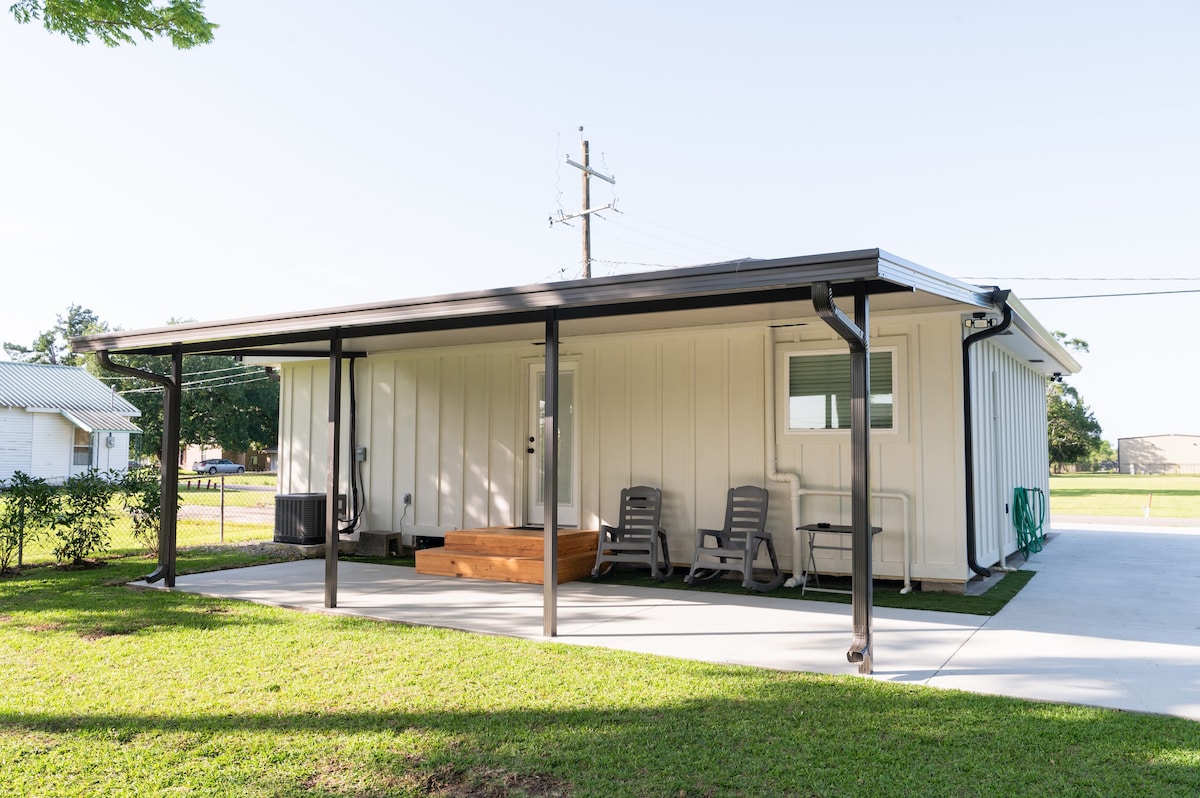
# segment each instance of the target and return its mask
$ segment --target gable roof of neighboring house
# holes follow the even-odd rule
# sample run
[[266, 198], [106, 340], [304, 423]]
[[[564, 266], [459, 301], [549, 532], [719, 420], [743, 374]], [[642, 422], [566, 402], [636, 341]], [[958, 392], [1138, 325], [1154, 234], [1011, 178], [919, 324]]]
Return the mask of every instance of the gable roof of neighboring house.
[[58, 412], [76, 426], [88, 432], [141, 432], [140, 428], [129, 419], [141, 415], [141, 411], [134, 405], [114, 392], [112, 388], [79, 367], [0, 361], [0, 407], [15, 407], [37, 412]]

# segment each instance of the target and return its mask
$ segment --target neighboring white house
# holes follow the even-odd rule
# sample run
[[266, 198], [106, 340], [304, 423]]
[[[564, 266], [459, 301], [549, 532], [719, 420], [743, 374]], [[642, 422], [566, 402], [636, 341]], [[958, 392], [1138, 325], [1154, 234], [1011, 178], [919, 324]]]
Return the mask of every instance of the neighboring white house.
[[140, 410], [82, 368], [66, 366], [0, 361], [0, 480], [7, 480], [17, 471], [57, 483], [92, 468], [103, 470], [125, 470], [129, 465], [130, 436], [142, 432], [130, 419], [140, 415]]
[[1200, 435], [1161, 435], [1118, 438], [1118, 452], [1119, 472], [1127, 474], [1200, 474]]
[[[621, 488], [641, 483], [661, 487], [672, 559], [688, 564], [698, 527], [721, 526], [727, 488], [750, 483], [771, 490], [769, 521], [786, 568], [804, 569], [806, 540], [792, 530], [814, 522], [850, 524], [855, 464], [869, 463], [873, 525], [884, 528], [872, 544], [875, 577], [960, 585], [1017, 548], [1010, 511], [1015, 487], [1049, 490], [1045, 379], [1078, 371], [1078, 364], [1013, 296], [996, 288], [968, 285], [876, 249], [853, 252], [732, 263], [309, 311], [301, 313], [91, 336], [73, 341], [78, 350], [115, 353], [228, 352], [280, 366], [280, 493], [326, 492], [331, 462], [338, 471], [337, 493], [361, 489], [367, 509], [359, 528], [428, 536], [454, 529], [543, 523], [544, 454], [542, 444], [546, 360], [553, 350], [559, 366], [557, 525], [591, 528], [616, 522]], [[854, 444], [849, 426], [849, 328], [835, 319], [868, 315], [872, 420], [869, 447]], [[820, 572], [850, 572], [850, 553], [821, 550], [816, 557]], [[329, 451], [330, 440], [340, 441], [336, 460]], [[327, 604], [337, 585], [327, 577]]]

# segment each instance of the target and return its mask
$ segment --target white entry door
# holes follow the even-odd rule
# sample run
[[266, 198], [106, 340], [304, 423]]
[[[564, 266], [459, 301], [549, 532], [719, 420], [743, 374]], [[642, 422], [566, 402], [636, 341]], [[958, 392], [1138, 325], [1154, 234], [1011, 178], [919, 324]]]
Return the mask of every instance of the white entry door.
[[[558, 521], [559, 525], [576, 526], [579, 521], [578, 415], [576, 411], [575, 365], [560, 363], [558, 389], [559, 393], [558, 432]], [[529, 395], [531, 399], [529, 430], [527, 438], [527, 523], [534, 525], [545, 524], [543, 453], [546, 409], [545, 399], [546, 376], [544, 363], [531, 367]]]

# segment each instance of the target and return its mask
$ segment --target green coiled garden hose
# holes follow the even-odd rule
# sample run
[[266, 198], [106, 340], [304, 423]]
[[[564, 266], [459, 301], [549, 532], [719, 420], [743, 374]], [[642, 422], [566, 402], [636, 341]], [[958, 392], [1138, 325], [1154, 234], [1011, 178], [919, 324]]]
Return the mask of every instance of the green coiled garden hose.
[[1013, 522], [1017, 532], [1018, 547], [1026, 560], [1031, 553], [1036, 553], [1042, 551], [1044, 538], [1043, 527], [1046, 509], [1045, 496], [1041, 488], [1029, 488], [1017, 487], [1014, 492], [1014, 501]]

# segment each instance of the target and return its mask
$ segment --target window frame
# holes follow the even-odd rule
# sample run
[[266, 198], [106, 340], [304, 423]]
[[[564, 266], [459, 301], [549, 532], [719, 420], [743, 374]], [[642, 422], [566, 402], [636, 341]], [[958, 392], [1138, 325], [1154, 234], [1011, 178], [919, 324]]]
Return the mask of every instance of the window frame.
[[[87, 431], [79, 427], [73, 427], [73, 444], [72, 467], [85, 467], [90, 468], [95, 465], [94, 461], [96, 444], [96, 433]], [[86, 443], [82, 442], [86, 436]]]
[[[777, 385], [776, 396], [778, 428], [784, 438], [808, 437], [825, 438], [849, 437], [851, 430], [847, 428], [792, 428], [791, 423], [791, 395], [790, 390], [791, 362], [793, 357], [832, 355], [849, 356], [848, 347], [827, 341], [782, 343], [777, 346]], [[907, 372], [907, 340], [901, 336], [872, 339], [870, 353], [875, 356], [884, 353], [890, 354], [892, 367], [892, 425], [885, 428], [871, 427], [871, 437], [891, 442], [907, 441], [909, 404]]]

